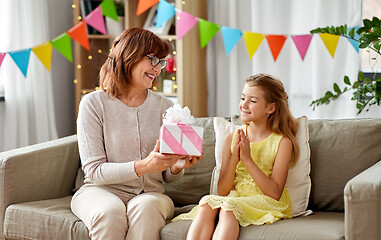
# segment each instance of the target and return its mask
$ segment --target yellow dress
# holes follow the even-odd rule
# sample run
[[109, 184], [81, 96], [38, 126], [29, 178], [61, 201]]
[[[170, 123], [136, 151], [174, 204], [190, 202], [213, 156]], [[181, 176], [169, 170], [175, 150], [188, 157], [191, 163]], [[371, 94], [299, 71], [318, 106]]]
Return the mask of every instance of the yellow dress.
[[[279, 201], [265, 195], [262, 192], [256, 184], [243, 164], [240, 162], [237, 164], [233, 188], [227, 196], [209, 195], [205, 196], [200, 200], [199, 205], [208, 204], [212, 209], [220, 208], [233, 212], [236, 218], [241, 226], [269, 224], [274, 222], [283, 218], [292, 218], [292, 207], [290, 197], [286, 188], [285, 188]], [[265, 139], [257, 143], [250, 143], [251, 157], [260, 169], [269, 177], [271, 177], [274, 162], [282, 135], [272, 133]], [[177, 216], [173, 221], [180, 220], [193, 220], [196, 214], [198, 205], [188, 213]], [[234, 143], [236, 138], [236, 132], [233, 137], [231, 148], [233, 152]], [[242, 129], [246, 130], [245, 125]]]

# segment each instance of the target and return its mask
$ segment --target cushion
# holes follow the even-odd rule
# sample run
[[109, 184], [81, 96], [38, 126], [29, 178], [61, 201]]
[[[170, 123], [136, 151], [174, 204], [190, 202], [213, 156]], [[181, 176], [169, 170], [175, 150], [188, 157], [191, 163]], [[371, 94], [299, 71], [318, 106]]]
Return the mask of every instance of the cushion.
[[[307, 215], [311, 213], [311, 211], [306, 211], [308, 204], [311, 186], [310, 171], [310, 150], [308, 140], [309, 139], [307, 125], [307, 118], [303, 116], [298, 118], [299, 128], [296, 137], [300, 147], [300, 154], [299, 158], [294, 166], [290, 168], [287, 179], [286, 186], [290, 195], [293, 209], [292, 216], [295, 217], [301, 215]], [[214, 120], [214, 126], [216, 139], [215, 148], [216, 167], [213, 173], [210, 194], [217, 194], [217, 185], [222, 158], [222, 147], [225, 136], [241, 126], [235, 123], [230, 122], [222, 118], [216, 117]]]
[[38, 201], [13, 204], [6, 209], [4, 223], [4, 234], [7, 239], [90, 239], [88, 235], [88, 231], [84, 223], [73, 214], [70, 208], [71, 195], [67, 197]]
[[215, 136], [213, 126], [213, 118], [209, 117], [210, 118], [195, 118], [195, 125], [204, 127], [203, 142], [203, 159], [193, 166], [189, 168], [185, 169], [184, 175], [176, 181], [171, 183], [163, 183], [166, 195], [170, 196], [176, 206], [191, 204], [197, 204], [201, 198], [205, 195], [209, 194], [210, 185], [210, 181], [213, 169], [216, 163], [214, 158], [215, 140]]
[[[314, 212], [314, 214], [303, 218], [287, 219], [270, 224], [267, 224], [259, 226], [252, 225], [245, 227], [240, 227], [239, 240], [262, 240], [285, 239], [298, 239], [321, 240], [321, 239], [328, 240], [340, 240], [344, 239], [344, 214], [335, 212]], [[164, 226], [161, 230], [161, 240], [185, 239], [191, 222], [190, 220], [184, 220], [182, 221], [178, 221], [172, 222]]]
[[317, 210], [330, 211], [344, 211], [344, 188], [346, 183], [351, 179], [366, 169], [378, 162], [381, 158], [381, 119], [350, 119], [322, 120], [309, 120], [308, 125], [310, 138], [311, 154], [311, 175], [312, 185], [309, 208]]

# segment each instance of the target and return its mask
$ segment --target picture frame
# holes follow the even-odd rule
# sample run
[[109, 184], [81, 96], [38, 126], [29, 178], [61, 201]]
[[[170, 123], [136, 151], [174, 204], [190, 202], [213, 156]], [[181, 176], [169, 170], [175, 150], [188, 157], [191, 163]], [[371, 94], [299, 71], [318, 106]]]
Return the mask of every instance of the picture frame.
[[156, 34], [165, 35], [167, 35], [169, 32], [171, 25], [173, 24], [174, 18], [169, 19], [167, 22], [163, 23], [163, 24], [160, 28], [156, 27], [156, 18], [158, 6], [158, 4], [157, 4], [152, 7], [151, 8], [148, 14], [145, 22], [143, 28], [147, 30], [151, 31]]

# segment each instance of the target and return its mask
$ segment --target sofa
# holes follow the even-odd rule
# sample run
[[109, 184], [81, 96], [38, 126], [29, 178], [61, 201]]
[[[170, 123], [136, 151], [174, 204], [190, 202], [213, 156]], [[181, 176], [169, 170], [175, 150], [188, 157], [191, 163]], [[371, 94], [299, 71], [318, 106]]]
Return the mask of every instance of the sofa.
[[[307, 174], [311, 181], [306, 209], [313, 213], [289, 219], [284, 219], [274, 223], [260, 226], [241, 227], [239, 239], [359, 239], [381, 239], [381, 119], [362, 119], [328, 120], [307, 120], [310, 156], [308, 162], [311, 170]], [[0, 153], [0, 200], [1, 222], [0, 239], [89, 239], [86, 227], [70, 210], [70, 202], [73, 192], [81, 185], [83, 174], [80, 169], [80, 162], [77, 144], [77, 139], [75, 135], [51, 141]], [[194, 166], [186, 170], [184, 176], [174, 183], [164, 184], [166, 193], [171, 197], [175, 205], [175, 215], [189, 211], [205, 195], [210, 193], [214, 170], [216, 166], [215, 156], [216, 138], [212, 117], [196, 118], [196, 124], [204, 127], [204, 140], [203, 145], [204, 159]], [[161, 230], [161, 239], [185, 239], [191, 221], [169, 221]], [[225, 118], [232, 122], [237, 121], [237, 117]]]

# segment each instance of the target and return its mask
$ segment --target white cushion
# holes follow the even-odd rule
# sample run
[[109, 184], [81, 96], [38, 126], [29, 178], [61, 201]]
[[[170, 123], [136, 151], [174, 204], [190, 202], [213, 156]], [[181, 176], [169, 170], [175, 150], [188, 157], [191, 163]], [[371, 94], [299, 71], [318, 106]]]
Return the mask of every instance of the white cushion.
[[[292, 216], [294, 217], [302, 215], [308, 215], [313, 212], [311, 210], [306, 211], [308, 204], [311, 187], [310, 170], [310, 154], [309, 139], [307, 123], [307, 118], [304, 116], [297, 118], [299, 125], [300, 126], [296, 135], [296, 139], [300, 147], [300, 154], [299, 158], [294, 166], [290, 168], [287, 179], [286, 186], [290, 195], [292, 204]], [[240, 125], [232, 123], [222, 118], [216, 117], [214, 119], [214, 127], [216, 140], [215, 145], [215, 150], [216, 166], [213, 172], [210, 193], [213, 194], [217, 194], [217, 186], [222, 158], [222, 148], [225, 137], [230, 133], [235, 131]]]

